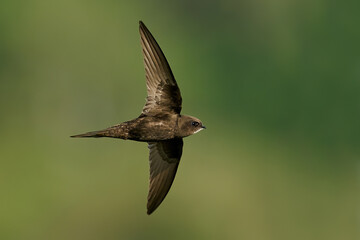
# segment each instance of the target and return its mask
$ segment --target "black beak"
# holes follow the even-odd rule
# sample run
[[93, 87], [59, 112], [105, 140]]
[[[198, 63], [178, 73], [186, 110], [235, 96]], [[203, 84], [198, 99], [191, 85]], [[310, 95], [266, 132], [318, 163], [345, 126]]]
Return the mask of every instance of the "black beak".
[[206, 129], [206, 128], [203, 124], [202, 128]]

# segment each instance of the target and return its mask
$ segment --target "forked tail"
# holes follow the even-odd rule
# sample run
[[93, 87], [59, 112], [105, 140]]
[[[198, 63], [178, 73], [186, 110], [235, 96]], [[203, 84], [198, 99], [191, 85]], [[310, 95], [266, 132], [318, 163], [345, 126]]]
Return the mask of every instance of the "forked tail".
[[105, 137], [119, 138], [126, 139], [127, 137], [126, 128], [123, 128], [125, 127], [121, 125], [117, 125], [103, 130], [98, 131], [94, 131], [82, 134], [81, 134], [70, 136], [75, 138], [92, 137], [96, 138]]
[[107, 131], [106, 130], [103, 130], [99, 131], [95, 131], [82, 134], [74, 135], [70, 137], [95, 137], [95, 138], [102, 137], [106, 137], [107, 133]]

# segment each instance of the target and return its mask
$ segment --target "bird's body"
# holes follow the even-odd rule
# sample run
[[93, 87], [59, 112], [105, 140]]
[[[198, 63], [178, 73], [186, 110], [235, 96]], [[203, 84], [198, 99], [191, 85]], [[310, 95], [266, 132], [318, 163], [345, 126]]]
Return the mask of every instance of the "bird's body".
[[180, 91], [165, 57], [157, 43], [145, 25], [140, 20], [140, 32], [144, 58], [144, 62], [146, 74], [147, 92], [148, 94], [146, 103], [139, 117], [105, 129], [72, 136], [73, 137], [107, 137], [138, 141], [143, 142], [147, 142], [150, 153], [149, 159], [150, 163], [150, 182], [147, 208], [150, 215], [161, 203], [170, 189], [175, 176], [182, 153], [183, 145], [183, 138], [196, 133], [205, 128], [202, 124], [200, 120], [194, 117], [180, 114], [182, 102]]
[[160, 113], [154, 116], [139, 115], [141, 116], [132, 120], [121, 123], [103, 130], [91, 132], [86, 133], [73, 136], [74, 137], [107, 137], [118, 138], [126, 140], [131, 140], [143, 142], [149, 142], [169, 140], [169, 139], [186, 137], [192, 134], [191, 128], [190, 130], [183, 127], [187, 125], [181, 123], [185, 120], [193, 119], [193, 117], [178, 114]]

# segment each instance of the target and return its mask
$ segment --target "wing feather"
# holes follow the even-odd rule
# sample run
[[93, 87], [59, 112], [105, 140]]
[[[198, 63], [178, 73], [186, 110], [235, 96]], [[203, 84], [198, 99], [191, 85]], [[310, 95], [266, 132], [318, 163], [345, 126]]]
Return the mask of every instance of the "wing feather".
[[147, 213], [150, 214], [159, 206], [166, 196], [169, 191], [175, 177], [182, 153], [183, 143], [183, 139], [173, 139], [165, 141], [147, 143], [150, 151], [149, 159], [150, 163], [150, 178], [148, 198], [147, 209]]
[[141, 42], [143, 53], [147, 87], [147, 101], [143, 109], [142, 114], [151, 115], [152, 113], [156, 113], [164, 111], [180, 113], [182, 101], [180, 91], [166, 58], [161, 49], [152, 35], [145, 25], [140, 20], [140, 28]]

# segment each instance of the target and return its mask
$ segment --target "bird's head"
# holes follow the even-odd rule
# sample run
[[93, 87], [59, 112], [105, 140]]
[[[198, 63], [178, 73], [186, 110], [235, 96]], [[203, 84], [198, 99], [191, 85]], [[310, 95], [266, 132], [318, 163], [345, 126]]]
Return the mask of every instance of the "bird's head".
[[177, 135], [181, 137], [186, 137], [194, 134], [206, 128], [202, 123], [200, 119], [196, 118], [191, 116], [181, 115], [178, 122], [178, 133]]

